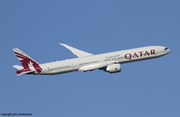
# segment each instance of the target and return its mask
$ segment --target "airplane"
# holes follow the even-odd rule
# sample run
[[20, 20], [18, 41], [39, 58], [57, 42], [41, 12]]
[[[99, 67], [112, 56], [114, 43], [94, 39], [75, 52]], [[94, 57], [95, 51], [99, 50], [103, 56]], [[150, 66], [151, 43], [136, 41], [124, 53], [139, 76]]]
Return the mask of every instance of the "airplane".
[[126, 63], [144, 60], [151, 59], [163, 56], [169, 53], [171, 50], [166, 47], [162, 46], [149, 46], [132, 49], [117, 51], [108, 53], [100, 54], [95, 55], [78, 49], [70, 46], [66, 44], [61, 43], [59, 44], [70, 50], [73, 54], [77, 56], [78, 58], [69, 59], [60, 61], [52, 62], [48, 63], [40, 64], [18, 48], [14, 48], [13, 50], [15, 54], [19, 60], [22, 65], [23, 66], [17, 65], [12, 66], [17, 69], [19, 70], [17, 72], [16, 70], [17, 76], [25, 74], [44, 75], [52, 75], [65, 73], [77, 71], [83, 72], [92, 71], [96, 69], [103, 70], [106, 72], [112, 73], [116, 73], [121, 71], [121, 64]]

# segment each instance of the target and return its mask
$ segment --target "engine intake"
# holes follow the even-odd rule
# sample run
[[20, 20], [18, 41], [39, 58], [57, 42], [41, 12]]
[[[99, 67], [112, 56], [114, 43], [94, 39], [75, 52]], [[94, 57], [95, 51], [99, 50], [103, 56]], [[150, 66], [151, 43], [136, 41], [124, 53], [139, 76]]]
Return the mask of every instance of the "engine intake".
[[116, 73], [121, 71], [121, 67], [120, 64], [111, 64], [106, 66], [108, 67], [104, 70], [107, 72], [112, 73]]

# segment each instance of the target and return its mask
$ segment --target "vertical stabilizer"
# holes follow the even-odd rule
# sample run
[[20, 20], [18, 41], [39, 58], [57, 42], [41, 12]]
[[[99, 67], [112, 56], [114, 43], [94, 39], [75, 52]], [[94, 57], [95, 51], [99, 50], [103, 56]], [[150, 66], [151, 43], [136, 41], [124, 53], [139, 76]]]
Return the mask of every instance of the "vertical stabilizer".
[[39, 73], [42, 71], [42, 68], [40, 67], [38, 62], [37, 62], [25, 53], [19, 49], [18, 48], [14, 48], [13, 50], [19, 60], [23, 67], [25, 69], [29, 70], [33, 68]]

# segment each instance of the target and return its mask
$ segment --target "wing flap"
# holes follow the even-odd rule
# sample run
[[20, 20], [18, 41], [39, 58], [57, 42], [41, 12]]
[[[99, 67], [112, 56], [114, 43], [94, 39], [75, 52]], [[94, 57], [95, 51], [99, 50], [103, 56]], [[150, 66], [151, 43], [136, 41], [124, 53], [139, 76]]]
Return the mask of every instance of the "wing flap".
[[68, 49], [77, 56], [79, 57], [83, 57], [95, 55], [90, 53], [89, 53], [75, 48], [65, 44], [61, 43], [59, 44], [67, 48]]

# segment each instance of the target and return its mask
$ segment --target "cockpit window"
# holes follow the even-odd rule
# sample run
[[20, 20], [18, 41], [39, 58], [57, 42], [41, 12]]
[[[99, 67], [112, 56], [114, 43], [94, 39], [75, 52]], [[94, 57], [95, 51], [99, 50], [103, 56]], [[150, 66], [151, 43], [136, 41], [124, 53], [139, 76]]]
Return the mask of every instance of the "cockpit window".
[[165, 50], [169, 49], [167, 48], [163, 49]]

